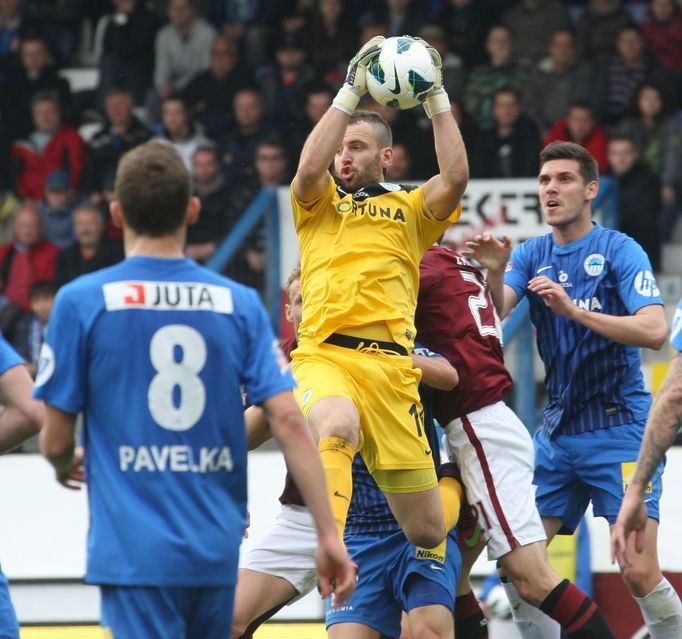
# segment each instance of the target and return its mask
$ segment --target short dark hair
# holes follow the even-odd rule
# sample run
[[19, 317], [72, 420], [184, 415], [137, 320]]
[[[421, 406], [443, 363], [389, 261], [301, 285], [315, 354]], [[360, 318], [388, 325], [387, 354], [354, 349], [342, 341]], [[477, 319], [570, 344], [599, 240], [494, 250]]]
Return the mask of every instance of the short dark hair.
[[573, 109], [581, 109], [589, 112], [594, 118], [594, 107], [592, 103], [588, 100], [582, 99], [578, 99], [571, 102], [569, 106], [569, 111]]
[[593, 156], [583, 147], [575, 143], [566, 141], [555, 141], [545, 147], [540, 154], [540, 170], [547, 161], [567, 159], [577, 161], [579, 165], [579, 171], [581, 176], [586, 184], [593, 181], [598, 181], [598, 172], [597, 163]]
[[159, 237], [171, 234], [178, 230], [184, 223], [191, 192], [191, 179], [190, 174], [177, 150], [169, 143], [161, 141], [150, 141], [135, 148], [124, 155], [118, 166], [115, 185], [116, 198], [120, 203], [126, 224], [138, 234]]
[[43, 89], [36, 92], [32, 97], [30, 101], [30, 106], [32, 110], [36, 104], [44, 102], [52, 102], [61, 112], [61, 106], [59, 98], [57, 92], [52, 90], [47, 89]]
[[31, 285], [29, 292], [29, 301], [38, 298], [46, 298], [44, 297], [55, 298], [58, 288], [57, 284], [52, 281], [38, 281]]
[[123, 86], [117, 85], [113, 85], [106, 90], [105, 95], [105, 100], [111, 97], [116, 96], [125, 96], [132, 100], [132, 96], [131, 91]]
[[635, 148], [637, 148], [636, 142], [632, 136], [628, 134], [622, 133], [617, 133], [610, 136], [608, 141], [609, 145], [614, 142], [627, 142], [631, 144]]
[[380, 114], [374, 111], [358, 110], [351, 114], [348, 126], [364, 122], [368, 123], [372, 128], [380, 148], [391, 147], [393, 143], [391, 127]]

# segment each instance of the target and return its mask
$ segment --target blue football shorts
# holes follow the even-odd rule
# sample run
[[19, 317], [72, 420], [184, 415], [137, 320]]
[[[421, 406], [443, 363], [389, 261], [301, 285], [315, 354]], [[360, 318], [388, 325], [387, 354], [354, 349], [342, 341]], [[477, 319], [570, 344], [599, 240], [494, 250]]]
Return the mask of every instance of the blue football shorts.
[[101, 586], [101, 626], [110, 630], [113, 639], [223, 639], [231, 636], [235, 586], [215, 587], [175, 587]]
[[4, 574], [0, 570], [0, 639], [19, 639], [19, 627], [14, 608], [10, 596], [9, 587], [8, 582]]
[[396, 638], [400, 636], [401, 612], [420, 607], [434, 605], [443, 605], [454, 612], [454, 593], [461, 574], [461, 556], [455, 533], [451, 532], [448, 538], [445, 561], [416, 557], [416, 547], [408, 542], [402, 532], [363, 534], [346, 536], [345, 541], [348, 552], [359, 568], [359, 580], [355, 590], [347, 602], [339, 608], [332, 607], [329, 598], [326, 605], [326, 627], [340, 623], [358, 623], [374, 628], [387, 637]]
[[[572, 534], [591, 501], [594, 517], [605, 517], [610, 525], [615, 523], [626, 487], [634, 471], [644, 433], [644, 422], [637, 422], [573, 435], [561, 434], [551, 440], [540, 429], [534, 435], [535, 457], [534, 482], [537, 486], [536, 503], [541, 516], [561, 518], [563, 526], [559, 534]], [[650, 519], [659, 520], [659, 502], [662, 490], [662, 475], [665, 462], [659, 465], [645, 492], [645, 501]]]

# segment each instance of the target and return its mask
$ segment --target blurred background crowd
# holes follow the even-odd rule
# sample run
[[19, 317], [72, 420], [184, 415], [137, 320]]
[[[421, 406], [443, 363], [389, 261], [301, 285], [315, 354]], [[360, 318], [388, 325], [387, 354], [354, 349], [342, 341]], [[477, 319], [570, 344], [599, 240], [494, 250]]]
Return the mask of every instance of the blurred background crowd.
[[[540, 147], [558, 138], [582, 144], [597, 158], [601, 172], [616, 177], [620, 194], [620, 228], [643, 244], [658, 271], [662, 241], [674, 237], [682, 203], [682, 12], [676, 0], [0, 0], [0, 329], [29, 362], [36, 362], [55, 291], [72, 278], [122, 260], [121, 236], [108, 214], [117, 163], [123, 153], [148, 139], [161, 138], [176, 146], [193, 175], [195, 192], [204, 205], [200, 221], [188, 231], [187, 255], [203, 263], [209, 259], [262, 187], [288, 184], [307, 134], [326, 111], [345, 76], [348, 61], [362, 43], [374, 35], [419, 35], [437, 48], [443, 59], [444, 82], [467, 144], [472, 178], [535, 177]], [[420, 180], [437, 173], [430, 125], [421, 108], [399, 113], [368, 101], [366, 107], [380, 111], [393, 126], [395, 146], [389, 181]], [[267, 258], [261, 230], [256, 228], [226, 271], [228, 275], [261, 289]]]

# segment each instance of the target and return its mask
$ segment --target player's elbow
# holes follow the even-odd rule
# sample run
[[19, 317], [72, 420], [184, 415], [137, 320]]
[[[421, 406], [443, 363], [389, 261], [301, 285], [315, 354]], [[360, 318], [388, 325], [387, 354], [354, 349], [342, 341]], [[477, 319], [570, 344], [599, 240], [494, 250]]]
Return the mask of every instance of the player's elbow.
[[667, 325], [663, 322], [661, 325], [657, 325], [651, 332], [648, 339], [647, 347], [657, 351], [661, 349], [667, 341], [668, 337]]
[[74, 448], [74, 444], [73, 440], [69, 441], [65, 439], [55, 437], [49, 434], [50, 433], [45, 428], [41, 432], [39, 439], [40, 452], [50, 462], [63, 458], [71, 453]]
[[459, 382], [459, 377], [456, 369], [452, 366], [448, 366], [443, 369], [432, 387], [438, 390], [447, 391], [451, 390], [457, 386]]

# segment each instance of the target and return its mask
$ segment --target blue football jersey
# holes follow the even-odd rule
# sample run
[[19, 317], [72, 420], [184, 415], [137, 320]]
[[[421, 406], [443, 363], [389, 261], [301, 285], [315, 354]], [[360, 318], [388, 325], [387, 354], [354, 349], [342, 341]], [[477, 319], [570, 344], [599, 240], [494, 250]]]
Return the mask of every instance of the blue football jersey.
[[672, 347], [676, 349], [678, 352], [682, 352], [682, 299], [680, 299], [672, 323], [670, 335], [670, 340]]
[[17, 354], [13, 348], [0, 333], [0, 375], [4, 373], [11, 368], [24, 363], [23, 358]]
[[[394, 517], [383, 493], [373, 479], [360, 455], [356, 454], [352, 464], [353, 482], [353, 492], [345, 528], [345, 534], [370, 534], [395, 532], [400, 530], [400, 526]], [[437, 468], [439, 464], [440, 449], [431, 409], [431, 388], [424, 384], [420, 384], [419, 390], [420, 398], [424, 411], [424, 427]], [[416, 343], [414, 350], [415, 354], [430, 357], [443, 357]]]
[[90, 509], [90, 524], [86, 581], [96, 584], [154, 586], [215, 586], [234, 584], [246, 510], [246, 448], [241, 390], [245, 390], [254, 404], [295, 386], [256, 292], [183, 259], [133, 257], [120, 264], [80, 278], [62, 288], [57, 295], [39, 365], [35, 395], [50, 405], [69, 413], [84, 412], [85, 467]]
[[514, 250], [505, 274], [505, 283], [514, 289], [520, 299], [527, 294], [529, 298], [531, 319], [536, 328], [538, 349], [545, 366], [548, 402], [544, 410], [544, 428], [549, 435], [560, 433], [574, 434], [646, 419], [651, 399], [643, 384], [640, 348], [619, 344], [553, 312], [538, 295], [527, 293], [527, 284], [530, 279], [543, 275], [562, 285], [575, 304], [584, 309], [616, 316], [633, 315], [641, 308], [654, 304], [663, 304], [649, 259], [639, 244], [625, 234], [595, 224], [592, 232], [577, 241], [561, 246], [555, 243], [551, 233], [525, 242]]

